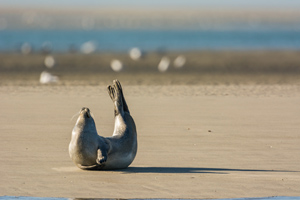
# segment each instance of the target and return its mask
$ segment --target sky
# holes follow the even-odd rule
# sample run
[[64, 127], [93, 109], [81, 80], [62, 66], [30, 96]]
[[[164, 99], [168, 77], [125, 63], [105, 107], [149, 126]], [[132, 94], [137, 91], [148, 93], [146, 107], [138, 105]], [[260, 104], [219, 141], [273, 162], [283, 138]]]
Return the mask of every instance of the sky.
[[258, 8], [300, 8], [300, 1], [296, 0], [0, 0], [0, 7], [26, 7], [24, 8], [33, 7], [91, 7], [100, 6], [117, 7], [167, 7], [171, 6], [174, 7], [212, 7], [219, 7], [223, 8], [238, 7], [249, 8], [247, 7]]

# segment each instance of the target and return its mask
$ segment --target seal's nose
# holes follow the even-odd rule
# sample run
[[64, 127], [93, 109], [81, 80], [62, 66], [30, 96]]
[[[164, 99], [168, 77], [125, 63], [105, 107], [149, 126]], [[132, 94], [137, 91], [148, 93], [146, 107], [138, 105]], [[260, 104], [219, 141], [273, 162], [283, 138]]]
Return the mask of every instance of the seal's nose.
[[81, 111], [86, 110], [86, 111], [90, 109], [86, 107], [83, 107], [82, 106]]
[[89, 118], [91, 117], [89, 108], [85, 107], [84, 106], [81, 110], [81, 112], [84, 112], [85, 116]]

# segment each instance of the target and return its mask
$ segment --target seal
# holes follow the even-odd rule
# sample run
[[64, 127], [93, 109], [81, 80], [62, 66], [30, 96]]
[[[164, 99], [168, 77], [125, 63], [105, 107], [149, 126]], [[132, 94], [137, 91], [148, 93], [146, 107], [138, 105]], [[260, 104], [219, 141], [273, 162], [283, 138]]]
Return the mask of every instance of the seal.
[[125, 100], [120, 82], [118, 80], [114, 80], [112, 85], [109, 85], [107, 88], [109, 95], [113, 102], [114, 106], [114, 119], [115, 121], [113, 135], [110, 137], [105, 137], [98, 135], [94, 119], [91, 115], [89, 108], [83, 107], [80, 111], [80, 113], [74, 128], [73, 128], [71, 140], [69, 146], [69, 154], [74, 163], [81, 169], [100, 169], [106, 170], [127, 168], [133, 161], [137, 152], [137, 134], [136, 127]]

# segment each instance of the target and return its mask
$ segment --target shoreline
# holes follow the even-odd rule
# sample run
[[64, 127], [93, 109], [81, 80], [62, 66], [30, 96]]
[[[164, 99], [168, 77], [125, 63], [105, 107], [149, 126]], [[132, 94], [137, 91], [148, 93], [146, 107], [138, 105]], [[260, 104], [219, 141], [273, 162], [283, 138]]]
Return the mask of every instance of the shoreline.
[[145, 52], [142, 58], [136, 61], [130, 59], [128, 53], [100, 52], [91, 54], [69, 53], [34, 53], [30, 54], [10, 53], [0, 53], [0, 72], [38, 72], [43, 69], [47, 69], [44, 64], [44, 60], [46, 56], [50, 55], [54, 57], [56, 63], [52, 70], [58, 72], [62, 72], [70, 70], [75, 73], [84, 71], [95, 72], [113, 72], [110, 67], [110, 63], [113, 59], [117, 59], [123, 62], [124, 68], [123, 72], [157, 72], [157, 66], [161, 58], [165, 56], [169, 58], [171, 62], [168, 72], [176, 72], [176, 69], [172, 65], [173, 60], [180, 55], [184, 56], [186, 60], [184, 67], [178, 69], [180, 73], [184, 72], [188, 73], [197, 71], [207, 73], [259, 73], [263, 72], [268, 73], [292, 73], [290, 74], [300, 73], [300, 50], [210, 50], [196, 50], [194, 51], [177, 51], [155, 52]]
[[[59, 77], [59, 82], [52, 85], [98, 85], [117, 78], [130, 85], [217, 85], [224, 84], [226, 85], [235, 84], [294, 84], [298, 85], [300, 82], [300, 51], [256, 51], [200, 51], [178, 52], [167, 52], [162, 54], [155, 52], [148, 52], [139, 61], [131, 60], [127, 53], [98, 53], [86, 55], [77, 53], [73, 54], [68, 53], [62, 54], [51, 54], [55, 60], [56, 65], [52, 68], [47, 68], [44, 63], [45, 58], [48, 54], [39, 53], [26, 55], [15, 53], [0, 53], [0, 86], [11, 85], [39, 85], [39, 79], [41, 72], [46, 71]], [[170, 65], [167, 71], [162, 73], [158, 71], [158, 64], [163, 56], [170, 58]], [[109, 63], [114, 59], [119, 59], [123, 64], [123, 69], [119, 72], [114, 72]], [[186, 58], [186, 64], [181, 68], [175, 68], [173, 62], [175, 58], [180, 55]]]

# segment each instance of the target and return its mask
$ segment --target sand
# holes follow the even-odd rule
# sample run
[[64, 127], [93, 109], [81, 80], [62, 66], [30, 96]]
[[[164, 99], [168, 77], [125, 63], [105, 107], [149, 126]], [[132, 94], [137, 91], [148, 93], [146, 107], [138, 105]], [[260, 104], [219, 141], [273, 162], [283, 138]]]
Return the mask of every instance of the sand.
[[[2, 61], [0, 65], [0, 164], [0, 196], [70, 197], [85, 198], [225, 198], [287, 196], [300, 196], [300, 85], [298, 52], [290, 53], [279, 52], [259, 53], [252, 52], [222, 53], [214, 52], [210, 54], [188, 54], [189, 61], [185, 69], [177, 72], [173, 69], [161, 75], [155, 69], [155, 58], [146, 58], [149, 67], [140, 71], [127, 60], [128, 70], [121, 73], [113, 73], [108, 66], [93, 65], [99, 57], [93, 55], [85, 57], [75, 56], [77, 60], [69, 59], [77, 65], [68, 64], [68, 55], [58, 55], [60, 64], [49, 71], [60, 77], [58, 84], [42, 85], [38, 82], [40, 72], [44, 70], [42, 55], [32, 55], [28, 57], [20, 55], [1, 54]], [[115, 77], [121, 81], [126, 99], [137, 126], [138, 136], [138, 155], [130, 167], [124, 170], [110, 171], [84, 171], [77, 168], [68, 156], [68, 146], [76, 119], [72, 117], [84, 106], [89, 107], [93, 113], [99, 134], [110, 137], [113, 130], [113, 105], [106, 91], [106, 87]], [[110, 57], [101, 57], [108, 63]], [[83, 66], [88, 59], [90, 64]], [[201, 60], [197, 55], [203, 56]]]
[[76, 119], [71, 119], [81, 107], [86, 106], [90, 108], [94, 116], [99, 134], [110, 137], [113, 129], [113, 106], [103, 84], [97, 85], [38, 85], [34, 86], [4, 85], [0, 87], [1, 100], [0, 131], [1, 129], [0, 152], [0, 196], [75, 197], [96, 198], [223, 198], [285, 196], [300, 196], [300, 139], [299, 135], [300, 113], [300, 85], [283, 84], [213, 85], [133, 85], [123, 84], [124, 91], [129, 107], [137, 125], [139, 146], [137, 157], [128, 169], [113, 171], [84, 171], [75, 167], [68, 155], [68, 145]]

